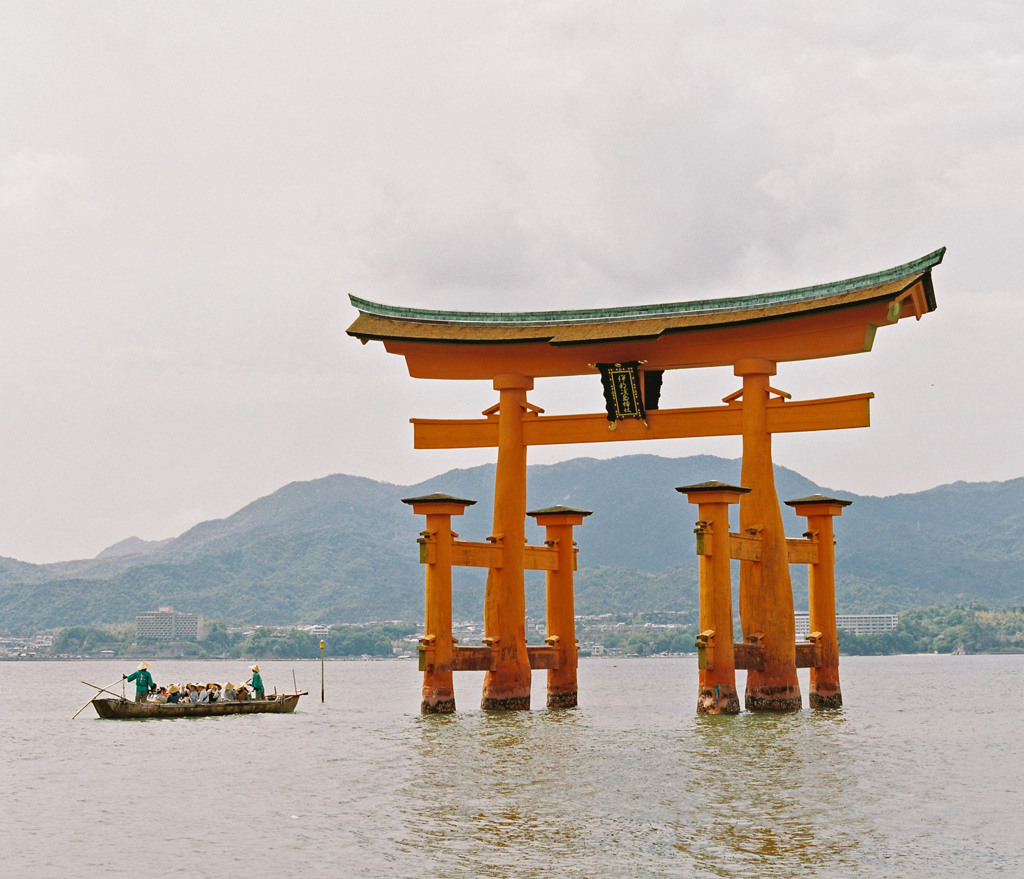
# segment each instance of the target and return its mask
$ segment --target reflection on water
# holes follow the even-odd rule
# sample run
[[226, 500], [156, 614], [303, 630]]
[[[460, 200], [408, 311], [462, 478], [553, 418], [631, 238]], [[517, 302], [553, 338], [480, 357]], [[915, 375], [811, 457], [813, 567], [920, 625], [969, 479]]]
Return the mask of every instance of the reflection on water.
[[[419, 716], [419, 677], [411, 663], [327, 663], [326, 704], [306, 698], [295, 715], [126, 723], [71, 717], [85, 699], [79, 679], [111, 679], [110, 664], [0, 663], [4, 689], [21, 694], [0, 716], [0, 756], [6, 769], [0, 819], [9, 843], [4, 875], [50, 875], [274, 877], [617, 877], [789, 877], [801, 874], [868, 877], [1024, 875], [1020, 822], [1024, 769], [1020, 730], [1024, 724], [1024, 657], [907, 657], [843, 660], [844, 708], [839, 711], [721, 717], [695, 716], [696, 668], [693, 659], [590, 660], [580, 668], [581, 708], [501, 714], [476, 710], [481, 678], [472, 672], [456, 680], [458, 714]], [[183, 664], [156, 669], [164, 677], [224, 679], [224, 668]], [[994, 681], [1017, 698], [978, 700], [978, 680]], [[294, 663], [266, 663], [264, 679], [290, 684]], [[318, 664], [298, 664], [299, 686], [317, 690]], [[543, 678], [539, 675], [533, 703], [543, 705]], [[155, 854], [172, 840], [173, 859]]]
[[417, 777], [403, 793], [406, 798], [408, 824], [415, 829], [415, 845], [432, 850], [431, 860], [450, 875], [506, 876], [535, 864], [538, 876], [548, 871], [551, 859], [571, 863], [579, 853], [588, 834], [579, 809], [573, 807], [580, 790], [573, 777], [581, 756], [573, 744], [573, 729], [583, 724], [579, 712], [542, 710], [537, 712], [487, 713], [422, 718], [418, 726]]
[[687, 741], [688, 757], [703, 763], [704, 770], [688, 787], [688, 800], [701, 803], [690, 815], [692, 820], [680, 829], [680, 846], [690, 853], [698, 866], [712, 875], [728, 875], [740, 863], [762, 875], [795, 875], [828, 864], [832, 870], [853, 869], [860, 859], [861, 836], [848, 826], [836, 826], [834, 818], [842, 796], [842, 786], [836, 770], [840, 766], [844, 720], [839, 711], [826, 714], [742, 715], [736, 718], [694, 717], [692, 736]]

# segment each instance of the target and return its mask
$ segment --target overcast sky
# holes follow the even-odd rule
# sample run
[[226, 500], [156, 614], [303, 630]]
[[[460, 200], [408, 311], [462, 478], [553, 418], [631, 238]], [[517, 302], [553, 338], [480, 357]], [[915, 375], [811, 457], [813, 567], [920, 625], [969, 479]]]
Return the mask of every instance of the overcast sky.
[[[1021, 239], [1024, 228], [1024, 7], [1018, 2], [582, 2], [262, 2], [86, 3], [7, 0], [0, 13], [0, 555], [38, 562], [89, 557], [121, 539], [173, 537], [202, 520], [224, 516], [286, 484], [341, 472], [407, 485], [446, 470], [493, 460], [493, 451], [413, 451], [409, 417], [473, 417], [497, 400], [489, 384], [416, 381], [376, 342], [364, 347], [343, 332], [355, 317], [346, 295], [427, 308], [502, 310], [642, 304], [787, 289], [882, 270], [946, 245], [946, 260], [934, 273], [938, 312], [879, 331], [871, 354], [781, 366], [773, 384], [801, 398], [874, 391], [871, 429], [776, 437], [775, 460], [835, 489], [876, 495], [915, 491], [958, 480], [1003, 480], [1023, 476]], [[640, 453], [740, 455], [737, 438], [531, 449], [531, 462]], [[740, 385], [729, 370], [675, 372], [667, 381], [663, 406], [713, 405]], [[539, 380], [530, 399], [551, 412], [602, 411], [599, 381], [589, 379]]]

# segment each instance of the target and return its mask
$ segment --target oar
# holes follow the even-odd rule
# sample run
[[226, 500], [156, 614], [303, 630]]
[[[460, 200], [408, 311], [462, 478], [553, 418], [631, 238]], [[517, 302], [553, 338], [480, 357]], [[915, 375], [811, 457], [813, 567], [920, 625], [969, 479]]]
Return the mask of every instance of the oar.
[[[107, 693], [121, 699], [116, 694], [105, 688], [90, 684], [86, 682], [82, 681], [82, 683], [99, 691]], [[74, 719], [87, 707], [92, 703], [93, 699], [92, 698], [70, 719]], [[113, 684], [109, 685], [113, 687]]]
[[127, 701], [125, 698], [108, 689], [94, 685], [90, 684], [87, 682], [82, 681], [82, 683], [88, 686], [92, 687], [97, 690], [108, 694], [115, 697], [120, 701]]

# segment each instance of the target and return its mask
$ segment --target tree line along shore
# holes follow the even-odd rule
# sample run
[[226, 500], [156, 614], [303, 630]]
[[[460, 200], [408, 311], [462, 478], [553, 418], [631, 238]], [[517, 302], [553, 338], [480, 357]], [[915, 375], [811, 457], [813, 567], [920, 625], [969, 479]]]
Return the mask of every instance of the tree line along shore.
[[[320, 637], [303, 628], [263, 626], [241, 630], [217, 621], [210, 621], [203, 641], [138, 639], [132, 623], [103, 626], [71, 626], [29, 639], [6, 639], [6, 658], [68, 659], [79, 658], [129, 658], [144, 655], [151, 658], [312, 659], [321, 657]], [[912, 653], [1024, 653], [1024, 607], [993, 611], [978, 603], [922, 608], [901, 611], [897, 630], [883, 634], [859, 636], [840, 630], [841, 652], [848, 655], [888, 655]], [[645, 656], [693, 652], [698, 627], [695, 615], [674, 613], [637, 613], [633, 614], [609, 614], [581, 620], [577, 633], [582, 655], [607, 653]], [[413, 656], [423, 624], [415, 622], [333, 625], [322, 638], [324, 658]], [[537, 643], [544, 641], [541, 624], [530, 627], [537, 630]], [[464, 624], [470, 637], [481, 624]]]

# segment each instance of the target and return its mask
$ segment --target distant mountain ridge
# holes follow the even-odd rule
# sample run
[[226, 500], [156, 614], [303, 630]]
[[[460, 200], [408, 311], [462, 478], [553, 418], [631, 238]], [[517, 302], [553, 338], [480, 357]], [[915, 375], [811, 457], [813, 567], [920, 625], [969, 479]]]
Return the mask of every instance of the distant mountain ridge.
[[134, 536], [121, 541], [101, 551], [95, 558], [99, 559], [119, 557], [144, 555], [154, 551], [171, 542], [173, 538], [157, 541], [146, 541]]
[[[400, 499], [439, 490], [479, 501], [453, 524], [464, 539], [481, 540], [491, 532], [494, 464], [451, 471], [409, 487], [345, 475], [292, 483], [222, 519], [200, 523], [178, 537], [157, 542], [129, 538], [106, 549], [95, 558], [41, 565], [0, 558], [0, 630], [16, 631], [133, 620], [136, 613], [166, 604], [233, 623], [285, 624], [422, 618], [423, 576], [415, 540], [423, 524]], [[857, 495], [820, 486], [789, 469], [775, 468], [780, 500], [821, 492], [854, 501], [837, 522], [837, 601], [843, 612], [895, 610], [921, 605], [981, 602], [994, 607], [1024, 606], [1024, 478], [997, 483], [954, 483], [923, 492], [883, 498]], [[604, 460], [585, 458], [528, 468], [528, 508], [563, 504], [595, 511], [576, 532], [580, 552], [576, 600], [578, 613], [693, 609], [696, 605], [696, 567], [692, 529], [696, 513], [674, 486], [711, 479], [738, 483], [741, 462], [712, 456], [677, 458], [636, 455]], [[456, 618], [482, 618], [483, 571], [458, 570], [452, 587]], [[529, 612], [542, 614], [543, 576], [533, 573], [527, 584]], [[807, 602], [804, 572], [794, 566], [794, 595], [798, 606]], [[784, 506], [787, 533], [798, 536], [806, 525]], [[544, 532], [528, 522], [529, 542], [541, 543]]]

